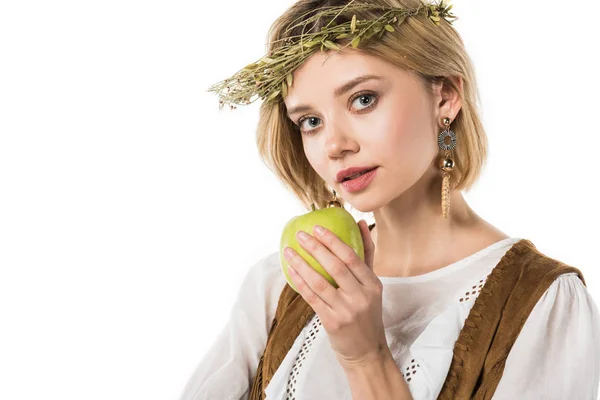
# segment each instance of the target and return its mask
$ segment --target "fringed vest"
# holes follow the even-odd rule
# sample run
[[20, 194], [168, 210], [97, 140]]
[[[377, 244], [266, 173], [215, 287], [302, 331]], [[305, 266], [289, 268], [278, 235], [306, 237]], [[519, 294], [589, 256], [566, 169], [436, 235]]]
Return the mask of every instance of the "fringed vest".
[[[557, 277], [564, 273], [576, 272], [584, 285], [587, 285], [580, 270], [548, 257], [538, 251], [531, 241], [523, 239], [514, 244], [504, 255], [492, 271], [474, 304], [455, 343], [452, 362], [437, 400], [464, 399], [491, 399], [502, 375], [506, 359], [526, 320], [537, 302]], [[303, 298], [286, 284], [281, 294], [267, 340], [265, 349], [258, 366], [251, 389], [250, 400], [261, 400], [265, 398], [264, 390], [305, 325], [310, 321], [315, 313]]]

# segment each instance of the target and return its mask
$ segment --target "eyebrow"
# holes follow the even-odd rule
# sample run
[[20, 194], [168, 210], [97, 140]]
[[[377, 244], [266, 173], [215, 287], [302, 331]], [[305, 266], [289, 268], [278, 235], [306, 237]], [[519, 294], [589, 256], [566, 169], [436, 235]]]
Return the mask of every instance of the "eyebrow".
[[[349, 91], [358, 85], [366, 81], [371, 80], [380, 80], [385, 79], [381, 76], [375, 75], [365, 75], [354, 78], [343, 85], [335, 89], [334, 92], [335, 97], [338, 97]], [[287, 113], [288, 117], [293, 114], [300, 112], [308, 111], [312, 109], [312, 107], [308, 105], [299, 105], [289, 109]]]

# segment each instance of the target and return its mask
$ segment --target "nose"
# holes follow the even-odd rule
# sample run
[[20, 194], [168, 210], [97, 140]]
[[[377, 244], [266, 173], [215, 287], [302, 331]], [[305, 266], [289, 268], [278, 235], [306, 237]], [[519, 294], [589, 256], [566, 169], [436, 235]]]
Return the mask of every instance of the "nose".
[[342, 157], [343, 153], [347, 151], [354, 152], [358, 151], [359, 147], [353, 132], [351, 126], [343, 121], [343, 118], [338, 117], [332, 119], [332, 121], [325, 130], [325, 151], [330, 158], [334, 159]]

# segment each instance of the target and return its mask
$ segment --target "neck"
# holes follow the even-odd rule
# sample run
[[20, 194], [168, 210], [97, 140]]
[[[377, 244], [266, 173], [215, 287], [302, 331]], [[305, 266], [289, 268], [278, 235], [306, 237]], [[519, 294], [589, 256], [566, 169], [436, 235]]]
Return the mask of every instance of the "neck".
[[427, 174], [407, 191], [384, 206], [374, 211], [375, 225], [371, 231], [371, 235], [375, 244], [374, 271], [378, 276], [398, 276], [403, 277], [419, 275], [441, 268], [469, 255], [504, 237], [508, 237], [485, 222], [469, 207], [460, 191], [450, 191], [450, 210], [447, 218], [442, 217], [441, 202], [441, 178], [438, 171], [431, 169]]

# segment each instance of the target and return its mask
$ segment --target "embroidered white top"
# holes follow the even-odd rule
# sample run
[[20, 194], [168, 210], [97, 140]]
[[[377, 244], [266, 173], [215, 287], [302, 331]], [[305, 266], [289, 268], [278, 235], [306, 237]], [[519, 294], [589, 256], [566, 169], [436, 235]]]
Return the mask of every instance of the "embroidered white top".
[[[389, 347], [415, 400], [435, 399], [440, 392], [451, 363], [454, 345], [472, 306], [488, 276], [504, 254], [519, 238], [506, 238], [445, 267], [422, 275], [407, 277], [380, 277], [383, 284], [383, 320]], [[589, 292], [575, 273], [567, 273], [555, 280], [533, 309], [507, 358], [503, 375], [493, 397], [494, 400], [523, 399], [597, 399], [600, 378], [600, 312]], [[266, 256], [251, 267], [245, 278], [227, 324], [193, 373], [179, 400], [246, 400], [274, 317], [279, 296], [286, 282], [280, 267], [278, 251]], [[336, 359], [317, 314], [303, 329], [265, 390], [268, 400], [352, 399], [346, 375]]]

